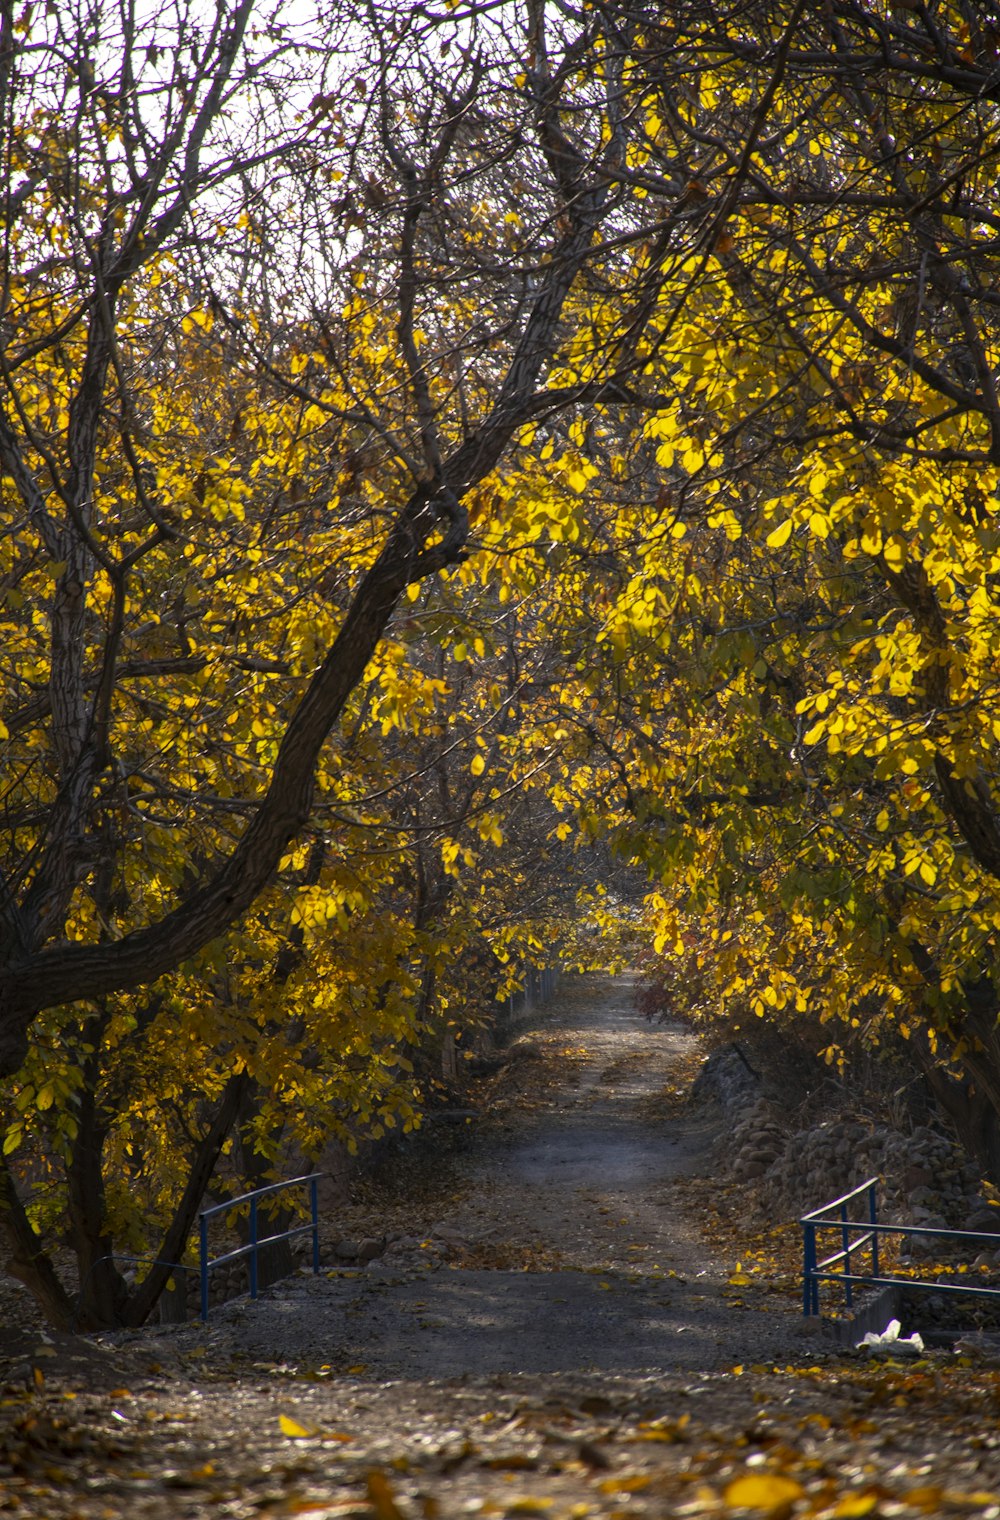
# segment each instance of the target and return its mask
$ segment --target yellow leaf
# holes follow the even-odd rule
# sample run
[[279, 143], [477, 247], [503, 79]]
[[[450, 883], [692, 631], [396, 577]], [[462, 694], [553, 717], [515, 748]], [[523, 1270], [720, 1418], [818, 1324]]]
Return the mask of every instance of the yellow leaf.
[[293, 1439], [311, 1438], [317, 1434], [315, 1428], [307, 1428], [287, 1415], [281, 1414], [279, 1418], [279, 1426], [282, 1434]]
[[735, 1480], [728, 1485], [724, 1493], [724, 1502], [728, 1508], [748, 1508], [770, 1513], [777, 1511], [801, 1497], [804, 1490], [796, 1481], [773, 1474], [751, 1474]]
[[473, 758], [470, 764], [470, 771], [475, 776], [481, 776], [485, 769], [485, 760], [481, 754], [477, 754]]
[[867, 1493], [854, 1497], [848, 1497], [840, 1501], [833, 1513], [835, 1520], [858, 1520], [862, 1517], [872, 1514], [878, 1504], [878, 1497], [873, 1494]]
[[640, 1492], [649, 1486], [652, 1481], [652, 1474], [643, 1473], [639, 1474], [624, 1475], [618, 1478], [610, 1478], [601, 1482], [598, 1486], [601, 1492], [608, 1494]]
[[791, 535], [793, 524], [789, 519], [774, 528], [766, 539], [767, 545], [772, 548], [780, 548], [786, 544]]

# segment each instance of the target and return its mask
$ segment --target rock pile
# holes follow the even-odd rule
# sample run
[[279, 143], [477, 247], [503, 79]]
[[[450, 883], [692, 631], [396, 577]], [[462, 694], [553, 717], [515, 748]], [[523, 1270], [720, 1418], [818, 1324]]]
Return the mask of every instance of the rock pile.
[[[889, 1223], [978, 1231], [1000, 1236], [1000, 1209], [982, 1196], [980, 1172], [950, 1135], [929, 1125], [917, 1126], [907, 1133], [862, 1116], [842, 1117], [800, 1129], [764, 1092], [762, 1084], [739, 1053], [729, 1049], [712, 1054], [695, 1084], [694, 1095], [718, 1100], [729, 1119], [722, 1156], [736, 1180], [752, 1184], [759, 1212], [771, 1219], [794, 1218], [837, 1197], [874, 1176], [880, 1177], [879, 1219]], [[919, 1260], [949, 1254], [943, 1241], [917, 1234], [904, 1243], [901, 1257]], [[1000, 1241], [983, 1240], [976, 1258], [982, 1265], [1000, 1264]], [[966, 1255], [971, 1246], [962, 1242]]]

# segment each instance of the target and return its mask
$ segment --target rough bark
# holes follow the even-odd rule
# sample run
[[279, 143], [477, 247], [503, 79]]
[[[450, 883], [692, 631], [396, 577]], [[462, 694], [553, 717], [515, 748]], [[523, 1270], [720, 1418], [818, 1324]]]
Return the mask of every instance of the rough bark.
[[7, 1248], [5, 1265], [9, 1274], [25, 1284], [32, 1293], [49, 1322], [56, 1329], [70, 1331], [76, 1328], [74, 1306], [29, 1220], [5, 1158], [0, 1164], [0, 1226]]
[[127, 1286], [113, 1259], [114, 1243], [108, 1231], [103, 1168], [103, 1148], [107, 1130], [98, 1120], [93, 1086], [85, 1083], [81, 1093], [77, 1117], [79, 1127], [68, 1172], [68, 1209], [79, 1269], [80, 1291], [76, 1314], [77, 1329], [90, 1330], [120, 1324], [128, 1294]]

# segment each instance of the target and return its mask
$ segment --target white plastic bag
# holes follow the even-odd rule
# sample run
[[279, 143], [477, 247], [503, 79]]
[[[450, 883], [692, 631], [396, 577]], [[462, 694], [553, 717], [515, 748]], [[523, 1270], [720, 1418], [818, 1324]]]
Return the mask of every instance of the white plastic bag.
[[905, 1338], [900, 1337], [901, 1324], [899, 1320], [893, 1318], [882, 1333], [867, 1332], [862, 1341], [856, 1343], [857, 1350], [867, 1350], [870, 1355], [889, 1355], [918, 1356], [924, 1352], [924, 1345], [921, 1335], [916, 1332]]

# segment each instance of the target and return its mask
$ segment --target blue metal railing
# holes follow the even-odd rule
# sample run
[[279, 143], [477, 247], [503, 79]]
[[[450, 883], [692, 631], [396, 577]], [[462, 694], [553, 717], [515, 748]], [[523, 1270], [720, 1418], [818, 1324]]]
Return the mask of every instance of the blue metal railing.
[[[843, 1196], [803, 1216], [800, 1221], [803, 1229], [803, 1313], [807, 1316], [819, 1314], [819, 1285], [821, 1281], [835, 1282], [843, 1287], [846, 1307], [852, 1307], [854, 1286], [899, 1287], [913, 1285], [914, 1279], [880, 1275], [879, 1240], [881, 1236], [921, 1236], [973, 1242], [991, 1242], [1000, 1248], [1000, 1233], [955, 1230], [941, 1227], [891, 1225], [879, 1223], [877, 1216], [877, 1196], [878, 1178], [871, 1178]], [[920, 1290], [942, 1294], [961, 1294], [1000, 1299], [1000, 1289], [968, 1284], [933, 1283], [916, 1280]], [[833, 1231], [840, 1236], [840, 1249], [818, 1260], [818, 1236], [820, 1231]], [[848, 1205], [867, 1195], [868, 1221], [852, 1221], [848, 1216]], [[867, 1248], [870, 1253], [871, 1270], [867, 1273], [852, 1272], [852, 1258]], [[834, 1210], [837, 1217], [829, 1217]]]
[[[265, 1186], [202, 1211], [199, 1215], [200, 1243], [200, 1305], [202, 1322], [207, 1321], [209, 1306], [209, 1274], [214, 1267], [248, 1256], [250, 1297], [255, 1300], [258, 1295], [258, 1253], [261, 1248], [311, 1232], [312, 1236], [312, 1263], [314, 1275], [319, 1273], [318, 1201], [317, 1185], [322, 1173], [314, 1173]], [[258, 1200], [297, 1186], [309, 1186], [311, 1223], [294, 1226], [261, 1239], [258, 1235]], [[209, 1257], [208, 1238], [208, 1221], [215, 1216], [249, 1205], [249, 1239], [246, 1245], [213, 1258]]]

